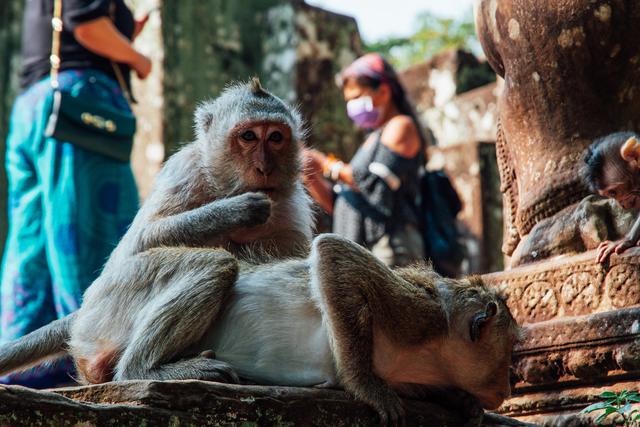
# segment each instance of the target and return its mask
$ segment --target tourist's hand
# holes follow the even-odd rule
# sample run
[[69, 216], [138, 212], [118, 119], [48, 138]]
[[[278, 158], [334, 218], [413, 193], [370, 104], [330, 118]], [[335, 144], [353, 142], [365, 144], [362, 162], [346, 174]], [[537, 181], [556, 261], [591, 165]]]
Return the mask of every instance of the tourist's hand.
[[150, 73], [152, 68], [152, 64], [150, 59], [143, 55], [139, 54], [137, 60], [130, 65], [140, 79], [145, 79]]
[[305, 178], [314, 179], [323, 174], [323, 169], [327, 158], [324, 154], [316, 150], [312, 149], [303, 149], [303, 156], [304, 174]]
[[614, 242], [610, 241], [605, 241], [600, 243], [597, 250], [597, 262], [601, 263], [606, 262], [612, 253], [621, 254], [626, 250], [637, 245], [638, 243], [626, 237]]

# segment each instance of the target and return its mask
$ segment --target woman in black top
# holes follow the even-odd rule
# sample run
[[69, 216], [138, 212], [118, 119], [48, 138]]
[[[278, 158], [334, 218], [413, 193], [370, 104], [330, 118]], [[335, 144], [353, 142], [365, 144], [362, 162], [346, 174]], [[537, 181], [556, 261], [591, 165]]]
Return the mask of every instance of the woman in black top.
[[[130, 165], [83, 149], [68, 142], [45, 136], [45, 127], [52, 110], [53, 89], [49, 78], [54, 0], [27, 0], [24, 13], [22, 47], [23, 68], [21, 75], [22, 92], [14, 103], [7, 141], [6, 163], [9, 185], [9, 229], [2, 265], [0, 320], [0, 342], [12, 340], [78, 309], [84, 291], [97, 276], [104, 262], [134, 217], [138, 206], [138, 196]], [[63, 30], [61, 34], [59, 88], [116, 110], [130, 111], [130, 107], [117, 80], [112, 61], [121, 69], [124, 86], [129, 86], [129, 70], [133, 69], [142, 79], [151, 71], [151, 61], [133, 48], [131, 42], [147, 21], [136, 22], [122, 0], [62, 0]], [[2, 382], [38, 387], [48, 387], [71, 380], [63, 364], [56, 367], [38, 367], [24, 373], [3, 378]]]
[[[307, 179], [307, 186], [312, 196], [325, 210], [333, 215], [333, 231], [367, 247], [386, 264], [392, 266], [405, 265], [423, 258], [424, 253], [416, 209], [416, 199], [418, 191], [418, 172], [424, 161], [424, 138], [419, 124], [393, 68], [379, 54], [368, 54], [358, 59], [341, 74], [343, 94], [346, 101], [348, 114], [358, 126], [373, 131], [348, 164], [313, 150], [307, 150], [306, 155], [309, 172]], [[339, 185], [332, 187], [331, 180]]]

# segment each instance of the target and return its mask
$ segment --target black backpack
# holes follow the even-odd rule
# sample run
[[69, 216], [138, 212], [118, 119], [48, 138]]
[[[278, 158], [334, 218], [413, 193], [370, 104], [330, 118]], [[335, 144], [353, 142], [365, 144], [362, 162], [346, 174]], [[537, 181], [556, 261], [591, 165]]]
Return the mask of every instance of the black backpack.
[[447, 175], [442, 171], [422, 171], [420, 178], [420, 190], [419, 212], [426, 257], [430, 258], [436, 271], [447, 276], [456, 276], [459, 272], [461, 262], [464, 257], [465, 249], [456, 222], [456, 217], [462, 206], [461, 202]]

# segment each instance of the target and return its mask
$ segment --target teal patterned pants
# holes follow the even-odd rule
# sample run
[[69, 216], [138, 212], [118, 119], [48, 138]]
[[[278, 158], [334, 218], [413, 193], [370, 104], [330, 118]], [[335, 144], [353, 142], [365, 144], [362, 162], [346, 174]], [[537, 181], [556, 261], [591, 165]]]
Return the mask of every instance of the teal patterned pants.
[[[99, 274], [103, 265], [136, 214], [138, 206], [138, 195], [130, 165], [81, 149], [67, 142], [45, 137], [43, 132], [50, 113], [52, 89], [47, 78], [30, 87], [16, 99], [11, 117], [6, 155], [9, 200], [8, 205], [9, 230], [3, 259], [0, 289], [0, 343], [13, 340], [78, 309], [85, 290]], [[66, 70], [60, 74], [60, 87], [83, 91], [89, 99], [110, 103], [119, 109], [129, 108], [117, 84], [104, 74], [91, 70]], [[61, 382], [68, 382], [68, 362], [51, 367], [37, 367], [24, 373], [2, 378], [0, 382], [21, 384], [34, 387], [49, 387]]]

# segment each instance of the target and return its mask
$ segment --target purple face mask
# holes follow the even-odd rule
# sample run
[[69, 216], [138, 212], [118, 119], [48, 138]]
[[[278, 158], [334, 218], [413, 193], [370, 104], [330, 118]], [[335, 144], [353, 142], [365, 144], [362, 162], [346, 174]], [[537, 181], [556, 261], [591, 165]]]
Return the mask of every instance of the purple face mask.
[[351, 119], [358, 127], [366, 129], [371, 129], [375, 128], [380, 116], [380, 110], [374, 107], [371, 97], [367, 96], [364, 96], [348, 101], [346, 105], [348, 115]]

